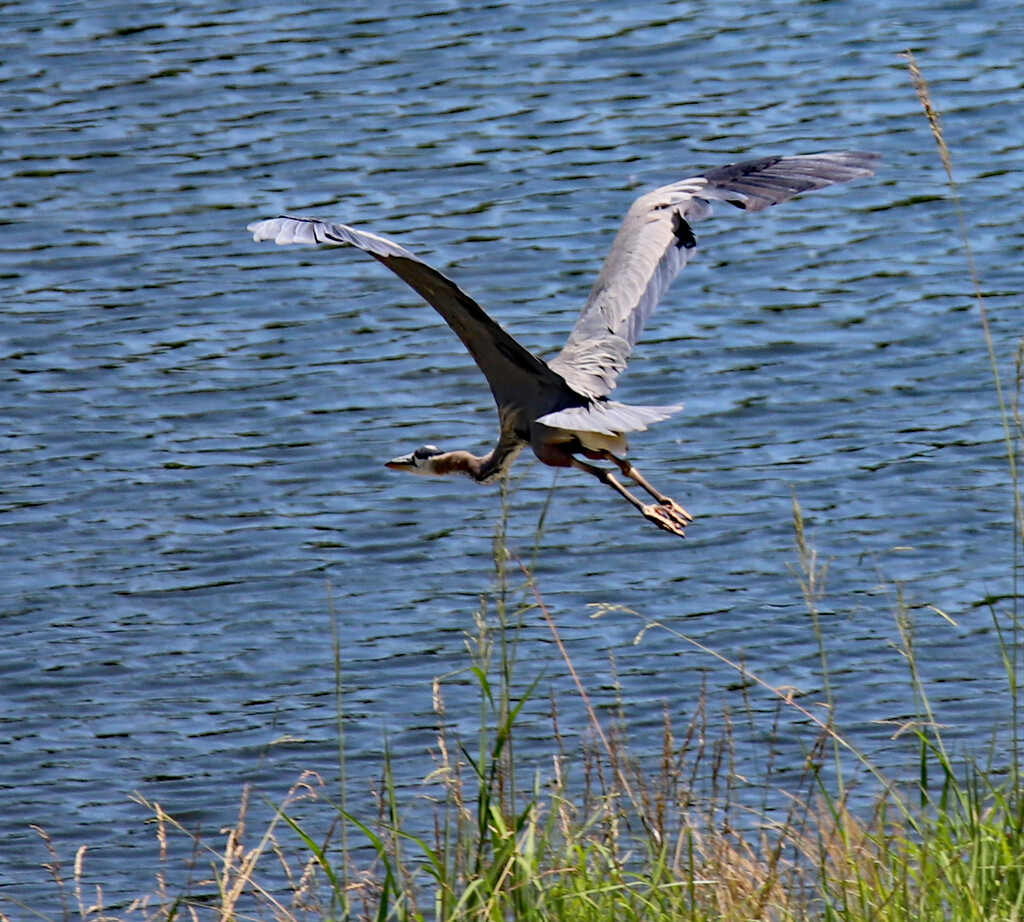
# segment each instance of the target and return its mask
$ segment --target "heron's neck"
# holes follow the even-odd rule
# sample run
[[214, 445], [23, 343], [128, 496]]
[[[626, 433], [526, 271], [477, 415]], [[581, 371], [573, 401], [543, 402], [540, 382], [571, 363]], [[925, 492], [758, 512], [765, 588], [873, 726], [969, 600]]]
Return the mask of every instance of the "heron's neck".
[[481, 483], [488, 483], [504, 474], [518, 455], [521, 446], [506, 450], [499, 450], [503, 446], [500, 445], [484, 456], [476, 456], [466, 450], [457, 450], [444, 453], [432, 459], [432, 469], [435, 474], [443, 475], [462, 473]]

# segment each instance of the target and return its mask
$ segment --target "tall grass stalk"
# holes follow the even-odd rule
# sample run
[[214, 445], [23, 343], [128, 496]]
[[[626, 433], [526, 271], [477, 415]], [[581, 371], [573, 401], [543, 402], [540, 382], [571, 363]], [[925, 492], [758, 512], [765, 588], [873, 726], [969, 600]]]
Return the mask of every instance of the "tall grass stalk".
[[[1021, 663], [1020, 622], [1018, 603], [1022, 544], [1024, 540], [1024, 505], [1019, 477], [1018, 453], [1024, 440], [1024, 428], [1021, 424], [1020, 401], [1023, 375], [1024, 339], [1018, 348], [1016, 365], [1017, 371], [1016, 397], [1012, 410], [1006, 399], [998, 358], [967, 223], [954, 174], [952, 156], [943, 131], [940, 113], [934, 102], [927, 82], [912, 51], [908, 50], [903, 55], [907, 61], [909, 74], [930, 127], [945, 173], [956, 215], [969, 276], [984, 336], [1003, 432], [1006, 459], [1010, 476], [1014, 512], [1011, 639], [1002, 649], [1015, 655], [1005, 663], [1013, 706], [1014, 773], [1020, 775], [1021, 728], [1018, 721], [1020, 698], [1019, 676]], [[998, 631], [1004, 631], [993, 608], [993, 620]]]
[[[340, 807], [340, 848], [342, 854], [349, 854], [349, 824], [345, 818], [348, 813], [347, 793], [348, 789], [345, 726], [345, 713], [342, 647], [340, 629], [331, 585], [329, 581], [325, 584], [330, 615], [335, 687], [335, 718], [338, 752], [338, 803]], [[348, 903], [349, 883], [347, 876], [347, 862], [341, 867], [341, 878], [332, 889], [333, 896], [332, 909], [337, 911], [344, 917], [350, 916], [350, 908]]]

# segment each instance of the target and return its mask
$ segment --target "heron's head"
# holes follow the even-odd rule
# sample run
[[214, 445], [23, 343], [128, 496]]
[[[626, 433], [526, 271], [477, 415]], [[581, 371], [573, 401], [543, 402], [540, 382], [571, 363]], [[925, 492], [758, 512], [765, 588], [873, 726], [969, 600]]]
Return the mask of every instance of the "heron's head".
[[435, 446], [426, 444], [407, 455], [398, 457], [386, 462], [386, 468], [393, 470], [398, 470], [426, 476], [439, 476], [447, 473], [449, 471], [440, 469], [435, 462], [445, 454]]

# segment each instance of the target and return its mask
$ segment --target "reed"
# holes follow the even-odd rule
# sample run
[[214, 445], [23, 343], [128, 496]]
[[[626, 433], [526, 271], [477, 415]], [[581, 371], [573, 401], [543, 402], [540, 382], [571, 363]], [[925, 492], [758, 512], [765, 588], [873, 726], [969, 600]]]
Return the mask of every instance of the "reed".
[[[155, 803], [137, 798], [152, 814], [163, 862], [152, 893], [115, 912], [84, 884], [85, 848], [66, 871], [50, 842], [50, 871], [63, 898], [63, 920], [330, 920], [538, 920], [665, 920], [741, 922], [748, 920], [977, 920], [1016, 920], [1024, 915], [1024, 803], [1015, 763], [982, 765], [954, 758], [945, 744], [918, 665], [913, 617], [897, 591], [895, 615], [909, 682], [918, 700], [918, 718], [905, 729], [917, 740], [919, 774], [909, 783], [893, 784], [843, 736], [833, 713], [843, 689], [833, 678], [823, 684], [826, 700], [813, 708], [675, 629], [620, 608], [601, 608], [594, 617], [638, 618], [639, 634], [663, 630], [729, 665], [747, 687], [801, 713], [816, 728], [802, 783], [785, 791], [790, 805], [738, 821], [731, 758], [733, 722], [728, 708], [717, 714], [702, 696], [685, 727], [664, 716], [660, 751], [635, 753], [629, 743], [629, 704], [621, 701], [611, 713], [595, 709], [531, 573], [509, 549], [502, 529], [496, 540], [494, 586], [482, 601], [466, 639], [466, 673], [473, 678], [480, 711], [475, 738], [460, 738], [448, 720], [444, 681], [435, 680], [436, 743], [421, 793], [402, 796], [384, 751], [378, 813], [360, 818], [314, 773], [300, 778], [268, 824], [250, 831], [250, 792], [245, 793], [236, 823], [217, 841], [199, 839]], [[529, 769], [517, 755], [517, 736], [526, 705], [540, 696], [536, 683], [517, 685], [516, 664], [524, 621], [544, 618], [581, 695], [588, 724], [574, 749], [554, 707], [548, 767]], [[822, 572], [797, 502], [793, 502], [798, 583], [827, 669], [829, 639], [815, 611], [823, 598]], [[878, 783], [873, 809], [851, 809], [845, 777], [867, 770]], [[317, 838], [297, 815], [314, 808], [334, 818], [328, 833]], [[183, 852], [195, 871], [185, 885], [173, 888], [168, 883]], [[833, 766], [833, 784], [826, 784], [819, 769], [827, 759]]]

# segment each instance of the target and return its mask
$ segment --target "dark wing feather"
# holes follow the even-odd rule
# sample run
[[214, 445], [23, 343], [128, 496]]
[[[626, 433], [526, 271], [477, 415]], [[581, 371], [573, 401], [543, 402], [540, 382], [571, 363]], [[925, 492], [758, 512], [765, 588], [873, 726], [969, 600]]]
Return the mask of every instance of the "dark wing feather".
[[545, 364], [500, 327], [479, 305], [448, 278], [393, 241], [378, 235], [314, 218], [285, 215], [253, 224], [248, 227], [256, 240], [272, 240], [279, 244], [318, 244], [354, 246], [377, 259], [420, 294], [440, 314], [461, 340], [483, 373], [499, 406], [514, 405], [523, 406], [532, 396], [553, 388], [559, 393], [565, 389], [565, 382]]
[[878, 155], [856, 152], [835, 152], [803, 156], [761, 158], [715, 169], [705, 174], [657, 189], [638, 198], [629, 210], [579, 318], [562, 351], [548, 364], [578, 392], [593, 399], [610, 394], [643, 330], [644, 323], [697, 246], [690, 223], [711, 215], [710, 200], [721, 200], [754, 212], [802, 193], [872, 174]]

